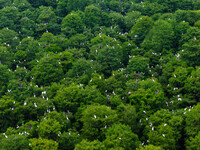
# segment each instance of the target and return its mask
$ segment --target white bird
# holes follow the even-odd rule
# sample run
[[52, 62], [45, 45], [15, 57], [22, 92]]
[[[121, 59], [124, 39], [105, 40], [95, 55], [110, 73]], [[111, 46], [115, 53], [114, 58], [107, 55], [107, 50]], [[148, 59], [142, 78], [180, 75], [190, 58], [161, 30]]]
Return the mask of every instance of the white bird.
[[96, 115], [94, 115], [95, 120], [96, 119]]

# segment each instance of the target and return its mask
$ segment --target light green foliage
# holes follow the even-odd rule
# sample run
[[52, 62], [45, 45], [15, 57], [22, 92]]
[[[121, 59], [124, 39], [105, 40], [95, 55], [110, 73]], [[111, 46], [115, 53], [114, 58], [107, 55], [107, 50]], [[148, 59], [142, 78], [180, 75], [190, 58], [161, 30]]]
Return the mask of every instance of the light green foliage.
[[92, 140], [97, 139], [102, 140], [104, 139], [106, 130], [113, 124], [116, 123], [118, 118], [115, 110], [113, 110], [109, 107], [104, 105], [91, 105], [86, 109], [82, 112], [82, 114], [81, 121], [83, 122], [83, 126], [82, 131], [83, 137]]
[[9, 28], [13, 30], [17, 28], [16, 27], [14, 24], [18, 21], [19, 17], [19, 13], [17, 8], [13, 7], [6, 7], [0, 10], [0, 17], [1, 15], [0, 20], [1, 24], [0, 22], [0, 28], [8, 27]]
[[56, 120], [60, 124], [62, 125], [61, 131], [63, 131], [67, 130], [70, 126], [71, 124], [69, 123], [71, 123], [69, 119], [71, 116], [70, 114], [63, 112], [51, 111], [50, 113], [46, 114], [45, 118], [50, 119]]
[[137, 115], [135, 107], [129, 104], [126, 105], [122, 104], [118, 106], [117, 109], [118, 114], [120, 122], [123, 124], [130, 126], [132, 131], [135, 133], [138, 133], [138, 124], [137, 119], [138, 115]]
[[89, 5], [91, 6], [87, 6], [85, 9], [85, 15], [84, 20], [85, 24], [89, 27], [93, 27], [98, 24], [100, 23], [101, 19], [100, 14], [100, 10], [99, 8], [94, 6], [95, 5]]
[[92, 39], [91, 42], [92, 46], [90, 52], [90, 57], [91, 59], [95, 59], [101, 66], [100, 65], [100, 70], [105, 74], [103, 75], [108, 76], [111, 74], [111, 70], [116, 70], [122, 66], [122, 61], [121, 63], [122, 55], [122, 51], [120, 45], [119, 47], [120, 42], [113, 38], [107, 36], [103, 34], [104, 35], [100, 35]]
[[72, 12], [66, 16], [62, 21], [61, 27], [62, 27], [61, 29], [62, 33], [68, 37], [69, 37], [78, 33], [82, 33], [84, 28], [84, 25], [82, 20], [79, 14], [80, 13]]
[[45, 31], [48, 32], [57, 33], [55, 32], [59, 30], [57, 29], [59, 26], [57, 24], [56, 14], [54, 12], [52, 8], [53, 7], [48, 7], [40, 6], [39, 11], [40, 12], [38, 18], [37, 17], [37, 21], [39, 24], [38, 23], [37, 28], [36, 30], [39, 34], [45, 32]]
[[4, 135], [8, 138], [5, 138], [1, 139], [0, 149], [5, 150], [9, 149], [16, 150], [22, 149], [25, 150], [29, 150], [29, 142], [26, 136], [22, 135], [14, 134], [12, 135]]
[[164, 48], [165, 49], [169, 50], [173, 48], [174, 33], [172, 25], [166, 21], [162, 20], [157, 20], [159, 21], [156, 21], [153, 27], [149, 32], [145, 38], [144, 41], [141, 46], [149, 50], [152, 49], [158, 53], [162, 52]]
[[84, 90], [81, 86], [83, 85], [70, 85], [69, 87], [61, 88], [61, 89], [57, 91], [57, 95], [55, 96], [54, 101], [58, 110], [63, 110], [61, 111], [67, 110], [74, 113], [77, 111], [78, 107], [80, 107], [81, 104], [90, 104], [95, 103], [104, 104], [106, 103], [105, 99], [101, 94], [96, 88], [91, 86], [92, 87], [86, 87]]
[[199, 49], [199, 40], [195, 39], [198, 37], [194, 36], [193, 39], [189, 40], [187, 43], [183, 44], [182, 48], [183, 52], [182, 50], [180, 54], [181, 55], [181, 59], [186, 62], [189, 66], [198, 66], [200, 65], [199, 61], [200, 63], [199, 56], [200, 58]]
[[32, 150], [40, 150], [44, 149], [49, 150], [57, 150], [58, 148], [58, 143], [52, 140], [50, 140], [42, 138], [37, 138], [39, 139], [34, 138], [29, 140], [30, 142], [30, 146]]
[[[170, 79], [169, 77], [169, 85], [170, 85], [168, 89], [169, 89], [169, 93], [175, 94], [184, 93], [183, 89], [185, 81], [186, 81], [188, 75], [188, 71], [187, 68], [179, 67], [178, 66], [172, 74], [173, 75]], [[178, 87], [178, 90], [174, 90], [174, 88], [175, 88]]]
[[98, 88], [99, 90], [102, 94], [104, 93], [106, 89], [105, 84], [106, 86], [105, 79], [104, 75], [100, 75], [96, 73], [94, 73], [91, 75], [91, 79], [88, 83], [89, 86], [96, 86], [97, 90]]
[[186, 141], [186, 148], [188, 149], [195, 150], [200, 148], [199, 141], [200, 143], [200, 132], [198, 132], [198, 134], [194, 137], [192, 137]]
[[101, 142], [97, 140], [95, 140], [91, 142], [87, 140], [82, 140], [80, 143], [75, 146], [75, 150], [105, 150], [105, 147], [102, 142]]
[[14, 49], [11, 51], [16, 51], [15, 47], [17, 46], [20, 40], [17, 33], [14, 31], [7, 28], [2, 28], [4, 29], [0, 30], [0, 35], [1, 43], [6, 47], [11, 47]]
[[136, 44], [137, 45], [141, 44], [143, 41], [145, 37], [152, 27], [153, 25], [153, 21], [150, 17], [146, 16], [141, 16], [143, 17], [137, 18], [137, 20], [135, 24], [131, 29], [129, 32], [129, 35], [131, 38]]
[[142, 147], [142, 146], [136, 149], [137, 150], [163, 150], [161, 147], [157, 146], [156, 146], [149, 144], [150, 145], [145, 145], [145, 147]]
[[200, 104], [197, 104], [197, 105], [192, 108], [193, 109], [189, 108], [189, 110], [187, 110], [185, 122], [186, 122], [185, 129], [186, 135], [186, 139], [189, 139], [190, 137], [193, 138], [198, 134], [200, 130], [199, 121], [200, 105]]
[[51, 33], [43, 33], [43, 34], [40, 39], [39, 41], [46, 44], [47, 45], [55, 43], [55, 36]]
[[135, 26], [136, 21], [141, 15], [142, 14], [138, 11], [133, 11], [135, 12], [130, 12], [126, 13], [126, 16], [124, 17], [124, 21], [127, 27], [127, 31], [129, 31], [134, 24]]
[[[71, 37], [70, 38], [67, 43], [68, 47], [68, 51], [70, 51], [73, 53], [74, 50], [73, 49], [71, 50], [71, 48], [78, 48], [76, 49], [84, 48], [88, 50], [89, 46], [89, 44], [88, 46], [89, 42], [88, 37], [83, 34], [77, 34]], [[73, 54], [76, 55], [78, 55], [78, 53]], [[84, 52], [86, 53], [88, 52]], [[83, 54], [85, 55], [87, 54]]]
[[155, 145], [155, 146], [159, 146], [165, 149], [177, 149], [178, 147], [177, 143], [178, 143], [181, 137], [182, 126], [183, 120], [182, 113], [178, 112], [174, 113], [168, 111], [164, 109], [157, 111], [157, 112], [150, 116], [149, 121], [149, 125], [146, 126], [146, 130], [148, 130], [147, 136], [148, 134], [149, 143]]
[[56, 19], [56, 16], [51, 7], [40, 7], [40, 11], [41, 11], [40, 15], [39, 15], [37, 20], [39, 24], [40, 23], [55, 23]]
[[60, 53], [57, 55], [58, 58], [61, 62], [62, 68], [64, 73], [65, 73], [70, 69], [72, 68], [72, 65], [75, 60], [74, 59], [73, 54], [67, 51], [64, 51]]
[[113, 71], [112, 73], [112, 77], [111, 75], [107, 80], [106, 78], [105, 85], [106, 83], [105, 89], [106, 89], [108, 93], [112, 93], [113, 95], [117, 94], [121, 96], [125, 94], [122, 91], [125, 89], [126, 85], [125, 86], [126, 82], [126, 77], [125, 77], [123, 72], [121, 71]]
[[148, 79], [144, 81], [140, 81], [136, 91], [134, 91], [134, 88], [130, 89], [131, 94], [130, 95], [128, 99], [130, 100], [131, 104], [135, 105], [138, 112], [139, 110], [140, 114], [141, 116], [143, 112], [146, 111], [151, 114], [152, 113], [156, 111], [154, 110], [158, 110], [158, 109], [163, 107], [165, 102], [164, 93], [161, 87], [160, 83], [159, 83], [154, 79]]
[[102, 142], [105, 144], [106, 148], [116, 148], [121, 147], [128, 150], [135, 149], [139, 146], [140, 142], [137, 135], [132, 132], [130, 127], [126, 125], [120, 124], [115, 124], [108, 128], [108, 130], [106, 132], [106, 139]]
[[20, 36], [22, 36], [24, 38], [28, 36], [33, 36], [34, 34], [35, 29], [36, 27], [35, 22], [27, 17], [25, 17], [20, 20], [21, 31], [19, 32], [21, 32]]
[[[19, 127], [19, 125], [17, 125], [17, 128], [20, 128], [14, 131], [20, 135], [24, 135], [29, 138], [33, 138], [38, 136], [38, 131], [37, 133], [38, 129], [38, 124], [40, 124], [36, 121], [30, 121], [25, 124]], [[7, 129], [6, 133], [6, 135], [8, 131]]]
[[127, 66], [127, 72], [134, 75], [137, 73], [145, 73], [147, 75], [149, 74], [148, 63], [149, 63], [149, 59], [144, 57], [138, 56], [132, 56], [132, 58], [130, 58]]
[[[39, 58], [37, 56], [39, 52], [42, 53], [42, 45], [37, 41], [33, 39], [35, 38], [29, 37], [25, 38], [19, 43], [19, 44], [17, 48], [19, 49], [17, 50], [21, 50], [25, 52], [26, 52], [26, 58], [27, 59], [23, 60], [25, 64], [26, 62], [29, 67], [33, 67], [32, 65], [34, 64], [29, 63], [33, 60], [37, 61], [34, 59], [38, 58], [37, 59]], [[24, 58], [24, 55], [23, 56]]]
[[194, 69], [191, 74], [191, 75], [188, 76], [185, 82], [185, 86], [184, 87], [188, 94], [189, 96], [190, 94], [191, 99], [196, 100], [198, 102], [199, 97], [200, 99], [200, 68], [198, 67], [197, 66], [195, 71]]
[[53, 119], [43, 119], [40, 123], [38, 129], [38, 133], [40, 137], [50, 139], [56, 140], [58, 138], [58, 134], [60, 133], [62, 126], [59, 122]]

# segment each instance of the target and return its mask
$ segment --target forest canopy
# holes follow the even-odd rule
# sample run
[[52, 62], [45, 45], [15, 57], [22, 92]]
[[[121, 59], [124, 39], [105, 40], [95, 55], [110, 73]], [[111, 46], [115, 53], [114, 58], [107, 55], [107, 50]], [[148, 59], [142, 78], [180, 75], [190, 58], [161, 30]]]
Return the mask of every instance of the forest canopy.
[[195, 150], [200, 149], [200, 68], [200, 0], [82, 0], [0, 0], [0, 150], [7, 150], [101, 150]]

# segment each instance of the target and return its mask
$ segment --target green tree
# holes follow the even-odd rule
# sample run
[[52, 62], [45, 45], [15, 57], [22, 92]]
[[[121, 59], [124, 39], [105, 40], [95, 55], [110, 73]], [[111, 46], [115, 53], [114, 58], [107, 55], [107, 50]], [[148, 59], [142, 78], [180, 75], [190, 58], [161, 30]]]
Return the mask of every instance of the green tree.
[[56, 33], [60, 30], [58, 29], [59, 27], [57, 23], [57, 20], [56, 15], [53, 10], [52, 7], [48, 7], [40, 6], [39, 11], [40, 13], [37, 19], [38, 24], [37, 29], [36, 31], [40, 34], [46, 31], [47, 32]]
[[156, 146], [149, 144], [150, 145], [145, 145], [145, 147], [142, 147], [142, 146], [136, 149], [137, 150], [163, 150], [162, 147], [158, 146]]
[[85, 140], [85, 139], [80, 142], [80, 143], [75, 146], [75, 150], [104, 150], [105, 148], [105, 147], [102, 142], [101, 142], [97, 140], [95, 140], [91, 142], [87, 140]]
[[136, 44], [137, 45], [139, 46], [143, 41], [145, 38], [145, 37], [148, 33], [152, 27], [153, 25], [153, 21], [150, 17], [146, 16], [143, 16], [138, 19], [137, 20], [135, 24], [131, 29], [129, 32], [129, 35], [131, 38]]
[[169, 50], [173, 48], [174, 33], [172, 25], [168, 22], [163, 20], [159, 20], [157, 21], [156, 21], [153, 27], [146, 36], [141, 46], [148, 50], [152, 49], [158, 53], [162, 52], [163, 50], [164, 49]]
[[84, 21], [87, 26], [92, 28], [100, 23], [101, 19], [100, 9], [99, 8], [94, 6], [95, 5], [90, 5], [85, 8], [85, 12]]
[[[134, 87], [130, 87], [129, 91], [126, 92], [129, 94], [128, 100], [129, 98], [130, 103], [136, 106], [137, 113], [138, 111], [139, 113], [139, 118], [144, 117], [146, 116], [144, 115], [149, 115], [153, 113], [161, 108], [165, 105], [165, 100], [164, 93], [160, 84], [156, 79], [149, 79], [149, 78], [143, 81], [139, 81], [138, 85], [136, 85], [136, 89], [134, 91]], [[145, 112], [147, 113], [144, 113]]]
[[58, 148], [58, 143], [52, 140], [45, 139], [40, 137], [39, 139], [33, 138], [34, 139], [29, 139], [30, 143], [30, 146], [32, 150], [40, 150], [44, 149], [49, 150], [57, 150]]
[[68, 37], [69, 37], [78, 33], [82, 33], [84, 28], [84, 25], [82, 20], [79, 14], [80, 13], [74, 12], [72, 12], [66, 16], [65, 17], [62, 21], [61, 28], [62, 33]]
[[185, 125], [186, 139], [184, 140], [189, 140], [190, 136], [191, 138], [195, 138], [195, 136], [197, 136], [200, 130], [199, 121], [198, 122], [199, 118], [199, 115], [198, 115], [200, 112], [200, 104], [195, 105], [197, 106], [194, 105], [192, 109], [190, 108], [189, 107], [187, 111], [186, 109], [185, 118], [186, 116], [185, 120], [186, 124]]
[[180, 54], [181, 59], [186, 62], [189, 66], [198, 66], [200, 65], [199, 60], [200, 62], [199, 58], [199, 54], [200, 55], [198, 50], [199, 46], [199, 41], [195, 36], [193, 37], [194, 39], [189, 40], [187, 43], [183, 44], [181, 53]]
[[74, 132], [68, 131], [70, 132], [65, 132], [61, 134], [59, 142], [59, 149], [66, 150], [74, 150], [76, 144], [79, 144], [81, 140], [80, 138], [80, 134], [78, 132]]
[[90, 61], [85, 59], [86, 58], [81, 58], [79, 59], [75, 62], [73, 64], [72, 69], [69, 70], [67, 74], [68, 76], [72, 78], [75, 78], [80, 79], [78, 80], [82, 83], [88, 83], [89, 79], [91, 78], [91, 74], [96, 71], [96, 67], [97, 69], [95, 62]]
[[199, 102], [200, 94], [200, 68], [198, 67], [197, 66], [195, 71], [194, 69], [191, 73], [192, 74], [188, 76], [185, 82], [184, 88], [186, 91], [186, 93], [190, 98], [191, 99], [197, 102]]
[[21, 26], [20, 33], [21, 31], [20, 36], [20, 37], [24, 38], [28, 36], [34, 36], [35, 32], [34, 34], [36, 27], [35, 22], [27, 17], [23, 17], [25, 18], [20, 19], [20, 28]]
[[32, 7], [30, 3], [26, 0], [14, 0], [13, 3], [13, 5], [17, 7], [19, 10], [21, 12], [27, 9], [31, 9]]
[[127, 29], [125, 30], [129, 31], [130, 31], [130, 30], [133, 26], [134, 25], [135, 25], [137, 19], [141, 16], [141, 12], [137, 11], [133, 11], [135, 12], [130, 12], [126, 13], [126, 16], [124, 16], [124, 21], [126, 25], [126, 26]]
[[136, 112], [136, 108], [133, 106], [129, 104], [126, 105], [122, 104], [118, 106], [117, 109], [118, 114], [120, 122], [123, 124], [128, 125], [134, 133], [138, 133], [138, 122], [137, 124], [138, 114]]
[[107, 149], [108, 148], [116, 148], [121, 147], [128, 150], [135, 149], [138, 147], [139, 147], [140, 143], [138, 136], [132, 132], [130, 127], [127, 125], [119, 124], [115, 124], [108, 128], [108, 130], [106, 132], [106, 138], [103, 142]]
[[56, 58], [56, 57], [52, 55], [53, 56], [48, 56], [48, 53], [47, 56], [43, 57], [40, 61], [39, 60], [38, 67], [36, 65], [31, 71], [32, 75], [34, 78], [33, 77], [33, 82], [40, 86], [43, 85], [50, 85], [52, 81], [53, 82], [57, 82], [63, 78], [63, 72], [61, 64], [59, 64], [59, 62]]
[[3, 65], [1, 64], [9, 66], [11, 65], [11, 61], [13, 56], [12, 55], [8, 50], [7, 48], [0, 46], [0, 64]]
[[4, 131], [6, 131], [7, 128], [15, 125], [16, 124], [18, 119], [20, 119], [20, 118], [19, 114], [16, 118], [17, 111], [15, 109], [18, 105], [18, 103], [14, 101], [11, 97], [5, 96], [3, 96], [0, 100], [0, 124], [1, 132]]
[[13, 3], [12, 2], [11, 0], [0, 0], [0, 7], [1, 9], [7, 6], [9, 6]]
[[17, 23], [20, 16], [17, 8], [15, 7], [6, 7], [0, 10], [0, 17], [1, 15], [0, 20], [1, 24], [0, 22], [0, 28], [8, 27], [9, 28], [13, 30], [17, 29], [16, 28], [15, 22], [16, 23]]
[[105, 76], [110, 76], [112, 71], [112, 70], [116, 70], [122, 66], [122, 61], [121, 63], [122, 55], [122, 51], [120, 45], [121, 43], [115, 39], [107, 36], [105, 35], [99, 35], [91, 40], [91, 44], [92, 46], [90, 52], [90, 57], [91, 59], [95, 59], [101, 66], [100, 67], [101, 72], [103, 72]]
[[8, 70], [7, 66], [4, 65], [0, 65], [0, 97], [4, 95], [7, 89], [7, 87], [8, 83], [12, 76], [11, 77], [12, 73], [12, 72]]
[[165, 109], [160, 109], [162, 110], [158, 111], [152, 115], [150, 116], [149, 121], [147, 126], [146, 124], [146, 129], [144, 130], [148, 130], [148, 133], [146, 133], [148, 137], [149, 143], [156, 146], [159, 146], [165, 149], [176, 149], [180, 147], [179, 143], [182, 135], [181, 134], [183, 127], [182, 125], [183, 121], [182, 113], [181, 111], [171, 112]]
[[192, 137], [188, 140], [187, 140], [185, 144], [187, 149], [195, 150], [200, 148], [199, 142], [200, 140], [200, 132], [198, 132], [198, 134], [194, 137], [190, 136]]
[[148, 67], [149, 59], [141, 56], [132, 56], [132, 58], [130, 58], [127, 66], [127, 71], [130, 75], [131, 74], [135, 75], [136, 73], [141, 74], [139, 73], [143, 73], [147, 76], [149, 73]]
[[64, 111], [68, 110], [70, 112], [75, 113], [82, 104], [92, 104], [94, 103], [105, 104], [106, 102], [105, 98], [101, 95], [101, 94], [96, 88], [91, 86], [84, 89], [83, 90], [82, 85], [69, 85], [68, 87], [62, 88], [61, 89], [57, 91], [57, 94], [54, 99], [54, 103], [55, 103], [58, 110]]
[[20, 40], [17, 33], [14, 31], [7, 28], [2, 28], [4, 29], [0, 30], [0, 40], [1, 38], [0, 42], [6, 47], [10, 48], [10, 47], [12, 48], [11, 51], [16, 52], [16, 47], [19, 43]]
[[1, 139], [0, 149], [1, 148], [3, 150], [9, 149], [16, 150], [22, 149], [25, 150], [29, 150], [29, 142], [26, 136], [22, 135], [15, 134], [11, 135], [4, 135], [8, 138], [5, 138]]
[[58, 58], [61, 62], [62, 67], [64, 74], [70, 69], [72, 68], [73, 64], [73, 63], [75, 60], [72, 53], [71, 53], [67, 51], [64, 51], [60, 53], [59, 52], [57, 56]]
[[60, 131], [61, 131], [62, 125], [57, 121], [53, 119], [43, 119], [40, 123], [38, 129], [38, 133], [40, 137], [48, 139], [52, 139], [54, 140], [58, 139]]
[[102, 105], [91, 105], [82, 112], [82, 114], [81, 121], [83, 122], [83, 126], [82, 131], [83, 137], [92, 140], [97, 139], [102, 140], [104, 139], [106, 130], [107, 130], [112, 124], [117, 122], [118, 117], [115, 110], [113, 110], [109, 107]]

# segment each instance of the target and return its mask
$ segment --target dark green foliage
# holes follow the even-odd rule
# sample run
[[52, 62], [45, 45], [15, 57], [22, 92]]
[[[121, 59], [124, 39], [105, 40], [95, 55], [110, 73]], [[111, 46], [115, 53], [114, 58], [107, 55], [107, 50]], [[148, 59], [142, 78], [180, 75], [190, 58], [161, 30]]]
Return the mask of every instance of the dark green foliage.
[[63, 72], [62, 67], [58, 60], [54, 57], [56, 56], [47, 56], [50, 54], [46, 54], [46, 56], [42, 58], [38, 64], [38, 66], [36, 66], [32, 69], [33, 81], [36, 84], [40, 86], [43, 85], [50, 85], [52, 81], [53, 82], [57, 82], [62, 79], [63, 75]]

